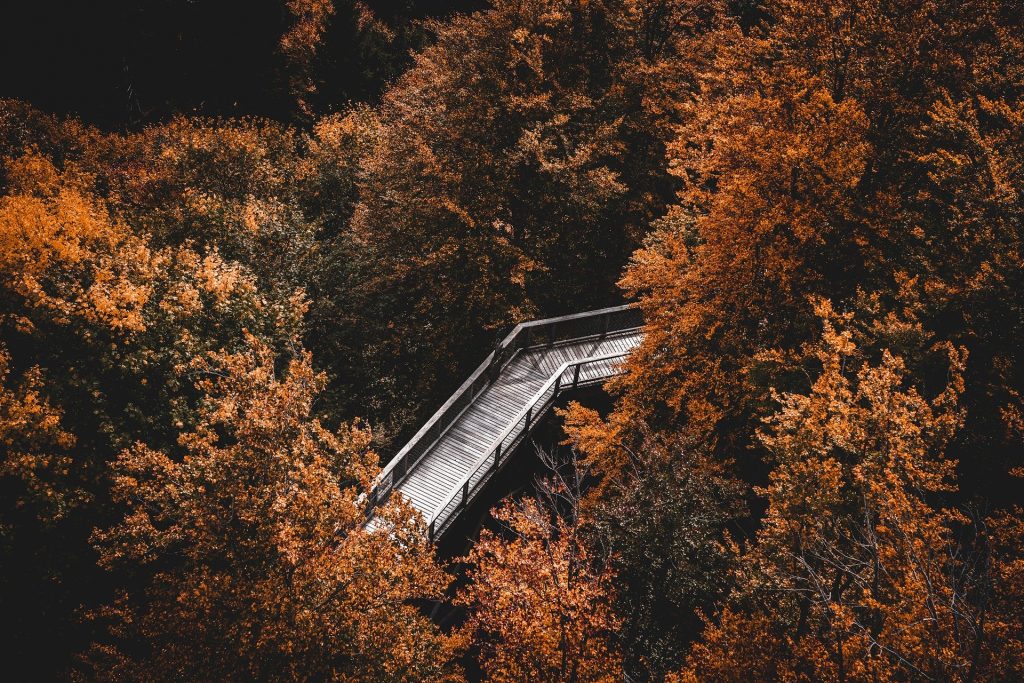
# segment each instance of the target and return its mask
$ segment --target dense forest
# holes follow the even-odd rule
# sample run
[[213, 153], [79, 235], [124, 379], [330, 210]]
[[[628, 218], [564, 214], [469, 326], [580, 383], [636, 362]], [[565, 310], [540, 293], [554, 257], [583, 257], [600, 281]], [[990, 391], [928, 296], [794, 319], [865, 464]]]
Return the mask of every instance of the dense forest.
[[[1024, 681], [1024, 5], [1017, 0], [590, 0], [162, 2], [36, 3], [9, 12], [0, 114], [0, 648], [9, 680], [668, 681]], [[513, 322], [628, 302], [643, 310], [645, 339], [608, 387], [610, 411], [574, 403], [557, 412], [565, 441], [547, 445], [563, 463], [529, 491], [502, 501], [464, 557], [441, 557], [409, 502], [393, 495], [366, 527], [366, 501], [381, 466], [464, 379]]]

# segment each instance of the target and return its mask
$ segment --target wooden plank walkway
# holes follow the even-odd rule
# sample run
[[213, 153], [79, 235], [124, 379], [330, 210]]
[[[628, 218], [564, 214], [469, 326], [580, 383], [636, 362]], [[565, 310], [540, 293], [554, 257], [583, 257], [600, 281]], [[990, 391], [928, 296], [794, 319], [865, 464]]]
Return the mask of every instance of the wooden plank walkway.
[[439, 537], [480, 488], [503, 464], [561, 393], [575, 387], [602, 382], [618, 372], [621, 361], [639, 344], [642, 335], [636, 310], [619, 307], [520, 325], [398, 455], [386, 467], [371, 501], [372, 505], [398, 490], [426, 519], [432, 537]]
[[547, 348], [531, 349], [517, 356], [502, 371], [500, 377], [477, 398], [434, 445], [396, 488], [429, 520], [434, 512], [458, 486], [469, 471], [489, 449], [563, 363], [616, 353], [628, 353], [640, 341], [640, 333], [635, 332], [579, 343], [564, 343]]

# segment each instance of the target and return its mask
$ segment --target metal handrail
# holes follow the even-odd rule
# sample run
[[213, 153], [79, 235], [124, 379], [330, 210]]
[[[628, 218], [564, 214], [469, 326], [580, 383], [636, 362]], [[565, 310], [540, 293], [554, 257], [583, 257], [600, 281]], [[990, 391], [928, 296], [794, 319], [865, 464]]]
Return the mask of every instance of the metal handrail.
[[[503, 455], [508, 456], [530, 429], [554, 402], [561, 391], [570, 390], [599, 380], [580, 381], [580, 369], [585, 365], [628, 357], [628, 351], [608, 354], [564, 362], [501, 434], [491, 444], [481, 457], [476, 461], [462, 480], [453, 489], [454, 493], [434, 510], [427, 520], [429, 524], [428, 532], [431, 539], [443, 531], [456, 512], [467, 505], [472, 493], [486, 482], [491, 472], [500, 468]], [[438, 520], [447, 508], [461, 495], [462, 499], [458, 506], [438, 524]], [[574, 368], [571, 384], [562, 385], [562, 377], [570, 368]], [[513, 438], [504, 450], [501, 445], [522, 423], [522, 431]], [[488, 469], [472, 484], [473, 480], [486, 463]], [[551, 389], [550, 397], [544, 396]]]
[[523, 349], [556, 344], [561, 341], [605, 336], [611, 333], [641, 327], [642, 321], [640, 310], [628, 304], [598, 310], [520, 323], [502, 340], [472, 374], [379, 473], [369, 497], [367, 512], [372, 515], [372, 509], [386, 500], [392, 491], [457, 420], [462, 413], [499, 375], [501, 369]]

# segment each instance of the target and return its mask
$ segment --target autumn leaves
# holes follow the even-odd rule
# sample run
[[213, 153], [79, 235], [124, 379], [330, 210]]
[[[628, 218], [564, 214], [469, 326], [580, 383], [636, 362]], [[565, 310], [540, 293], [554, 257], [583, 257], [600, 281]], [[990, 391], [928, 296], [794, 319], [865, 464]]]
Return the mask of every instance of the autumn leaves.
[[[301, 130], [275, 121], [178, 118], [140, 130], [108, 135], [6, 100], [0, 108], [2, 195], [0, 199], [0, 469], [4, 612], [18, 628], [0, 643], [15, 654], [46, 644], [48, 659], [10, 656], [54, 677], [70, 670], [95, 678], [454, 680], [470, 657], [492, 680], [1014, 680], [1022, 677], [1024, 577], [1019, 481], [1024, 414], [1022, 219], [1024, 15], [1014, 1], [700, 3], [670, 0], [496, 0], [488, 10], [432, 25], [433, 38], [375, 105], [354, 104]], [[465, 629], [438, 628], [420, 607], [453, 599], [451, 579], [423, 538], [420, 520], [397, 499], [381, 513], [387, 526], [371, 533], [359, 524], [380, 448], [394, 443], [477, 362], [503, 321], [612, 303], [625, 295], [639, 302], [647, 336], [612, 387], [617, 403], [606, 417], [577, 406], [564, 415], [565, 428], [591, 480], [570, 511], [529, 500], [505, 503], [466, 560], [468, 579], [453, 598], [468, 616]], [[314, 42], [345, 7], [320, 1], [287, 3], [298, 23], [281, 47], [295, 60], [294, 89], [309, 117], [325, 101]]]
[[[377, 509], [382, 529], [366, 531], [363, 502], [379, 465], [368, 431], [356, 425], [329, 432], [310, 413], [325, 378], [311, 368], [308, 353], [293, 360], [278, 373], [274, 352], [252, 337], [238, 353], [219, 353], [197, 361], [194, 368], [204, 398], [196, 428], [178, 437], [183, 456], [175, 457], [139, 444], [123, 452], [113, 464], [113, 499], [125, 508], [124, 518], [109, 529], [96, 530], [93, 540], [105, 568], [124, 568], [131, 578], [115, 604], [92, 617], [106, 622], [114, 640], [98, 639], [86, 659], [100, 678], [205, 680], [242, 677], [255, 679], [446, 680], [458, 638], [441, 635], [410, 599], [440, 598], [448, 581], [437, 565], [418, 516], [400, 500]], [[115, 647], [114, 642], [147, 642], [145, 654]]]

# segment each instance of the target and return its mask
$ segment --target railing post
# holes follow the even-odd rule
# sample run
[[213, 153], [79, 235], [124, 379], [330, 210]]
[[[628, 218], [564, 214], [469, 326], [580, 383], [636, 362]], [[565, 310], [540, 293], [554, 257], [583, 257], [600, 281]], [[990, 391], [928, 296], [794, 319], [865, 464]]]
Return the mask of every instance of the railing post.
[[462, 497], [462, 501], [460, 507], [464, 507], [468, 505], [469, 487], [469, 480], [467, 479], [463, 484]]
[[553, 324], [548, 325], [548, 344], [553, 346], [555, 334], [555, 329], [556, 323], [551, 323]]
[[432, 520], [429, 525], [428, 532], [428, 536], [429, 540], [433, 541], [435, 534], [435, 524], [436, 520]]
[[529, 429], [532, 417], [532, 405], [527, 411], [525, 421], [525, 429], [527, 430]]
[[553, 401], [557, 397], [560, 389], [561, 371], [556, 378], [554, 389], [552, 397]]
[[606, 336], [608, 332], [609, 328], [610, 320], [610, 314], [606, 313], [602, 315], [603, 329], [601, 336], [602, 338]]
[[579, 362], [575, 366], [573, 377], [573, 389], [577, 388], [579, 380], [581, 365]]
[[490, 364], [486, 372], [488, 383], [492, 383], [497, 380], [497, 379], [500, 374], [502, 354], [504, 349], [500, 341], [492, 353]]
[[501, 448], [501, 442], [499, 441], [495, 449], [494, 454], [494, 465], [496, 471], [500, 464]]

